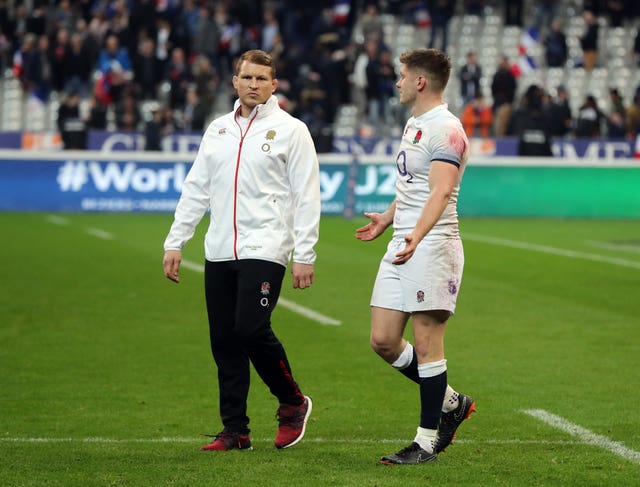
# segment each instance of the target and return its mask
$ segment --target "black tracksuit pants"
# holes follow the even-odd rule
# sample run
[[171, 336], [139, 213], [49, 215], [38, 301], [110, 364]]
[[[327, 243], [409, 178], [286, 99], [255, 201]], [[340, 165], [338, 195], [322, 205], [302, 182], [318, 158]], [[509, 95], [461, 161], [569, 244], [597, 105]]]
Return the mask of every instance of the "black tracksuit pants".
[[220, 402], [220, 413], [225, 432], [248, 433], [247, 401], [250, 379], [250, 361], [273, 395], [277, 397], [280, 403], [298, 405], [302, 403], [304, 398], [292, 376], [291, 369], [284, 348], [272, 330], [270, 318], [280, 293], [285, 267], [277, 263], [254, 259], [216, 262], [205, 261], [205, 292], [210, 331], [211, 348], [218, 371]]

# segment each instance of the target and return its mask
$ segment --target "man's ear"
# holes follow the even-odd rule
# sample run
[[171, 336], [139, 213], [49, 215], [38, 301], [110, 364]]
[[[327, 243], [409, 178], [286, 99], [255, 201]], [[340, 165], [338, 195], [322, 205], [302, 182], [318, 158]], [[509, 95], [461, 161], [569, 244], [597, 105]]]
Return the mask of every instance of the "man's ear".
[[426, 77], [422, 75], [419, 75], [417, 79], [417, 87], [418, 91], [422, 91], [427, 89], [428, 85], [428, 81]]

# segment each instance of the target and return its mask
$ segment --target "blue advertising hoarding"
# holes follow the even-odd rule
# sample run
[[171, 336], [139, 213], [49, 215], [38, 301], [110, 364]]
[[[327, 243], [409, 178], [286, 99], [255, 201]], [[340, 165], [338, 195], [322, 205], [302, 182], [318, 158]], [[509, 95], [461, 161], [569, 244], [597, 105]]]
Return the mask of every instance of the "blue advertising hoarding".
[[[191, 156], [156, 153], [46, 152], [0, 151], [0, 211], [139, 212], [173, 212], [180, 196], [183, 181], [192, 163]], [[542, 216], [600, 218], [640, 218], [640, 159], [619, 159], [614, 162], [586, 161], [580, 159], [475, 157], [470, 159], [464, 176], [458, 210], [462, 216]], [[323, 214], [349, 216], [385, 210], [394, 197], [397, 168], [388, 157], [320, 155], [320, 183]]]
[[174, 211], [183, 181], [190, 165], [185, 162], [162, 163], [142, 161], [71, 157], [59, 158], [50, 156], [39, 159], [26, 159], [8, 158], [0, 161], [0, 209], [24, 211], [161, 211]]
[[[41, 153], [18, 151], [0, 151], [0, 211], [69, 211], [118, 212], [173, 212], [181, 193], [182, 183], [192, 163], [192, 156], [174, 156], [165, 154], [77, 152]], [[350, 173], [353, 158], [344, 156], [322, 157], [320, 178], [323, 214], [343, 214], [346, 210], [359, 212], [384, 210], [393, 197], [395, 186], [395, 165], [375, 164], [357, 167], [357, 174]], [[349, 202], [349, 193], [355, 194], [355, 201]]]

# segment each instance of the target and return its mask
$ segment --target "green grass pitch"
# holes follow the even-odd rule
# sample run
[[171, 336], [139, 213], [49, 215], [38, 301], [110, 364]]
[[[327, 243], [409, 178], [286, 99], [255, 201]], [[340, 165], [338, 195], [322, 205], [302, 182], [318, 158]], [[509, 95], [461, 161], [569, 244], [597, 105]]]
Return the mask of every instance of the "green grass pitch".
[[[378, 465], [378, 457], [401, 449], [413, 437], [418, 419], [418, 388], [379, 359], [369, 348], [369, 298], [378, 263], [391, 232], [368, 244], [355, 240], [354, 231], [365, 219], [323, 218], [314, 286], [306, 291], [293, 290], [288, 273], [282, 297], [342, 322], [340, 326], [325, 326], [281, 306], [274, 315], [274, 329], [286, 346], [296, 379], [315, 404], [304, 441], [282, 452], [274, 448], [276, 401], [254, 374], [249, 404], [254, 450], [211, 453], [197, 450], [207, 439], [198, 435], [220, 431], [214, 368], [209, 349], [201, 273], [183, 267], [179, 286], [162, 277], [162, 246], [172, 215], [58, 214], [0, 213], [3, 253], [0, 287], [0, 486], [108, 486], [285, 486], [538, 485], [640, 485], [640, 221], [461, 219], [466, 261], [458, 309], [448, 327], [446, 343], [450, 384], [477, 399], [478, 412], [460, 428], [458, 438], [434, 464], [400, 467]], [[202, 264], [204, 222], [185, 250], [185, 259]], [[564, 430], [526, 413], [534, 409], [559, 417]]]

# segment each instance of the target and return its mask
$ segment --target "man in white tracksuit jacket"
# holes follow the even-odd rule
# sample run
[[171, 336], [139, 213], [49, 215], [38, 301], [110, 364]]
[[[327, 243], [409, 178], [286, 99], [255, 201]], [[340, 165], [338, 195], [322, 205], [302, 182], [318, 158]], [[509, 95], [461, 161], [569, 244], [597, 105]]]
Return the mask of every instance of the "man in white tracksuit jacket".
[[205, 289], [212, 352], [218, 368], [220, 411], [223, 429], [212, 442], [200, 449], [214, 451], [251, 448], [247, 401], [251, 363], [280, 404], [277, 412], [279, 424], [275, 445], [279, 449], [292, 446], [302, 439], [312, 407], [311, 399], [303, 395], [294, 379], [284, 348], [271, 329], [270, 317], [278, 298], [286, 267], [290, 260], [294, 288], [307, 289], [313, 282], [314, 247], [319, 235], [320, 203], [319, 167], [313, 142], [306, 125], [280, 108], [274, 93], [278, 85], [273, 59], [264, 51], [252, 50], [242, 55], [237, 65], [233, 83], [238, 95], [233, 111], [213, 121], [206, 130], [194, 163], [184, 182], [173, 224], [165, 241], [164, 273], [170, 279], [178, 283], [182, 248], [192, 235], [208, 208], [212, 216], [205, 239]]

